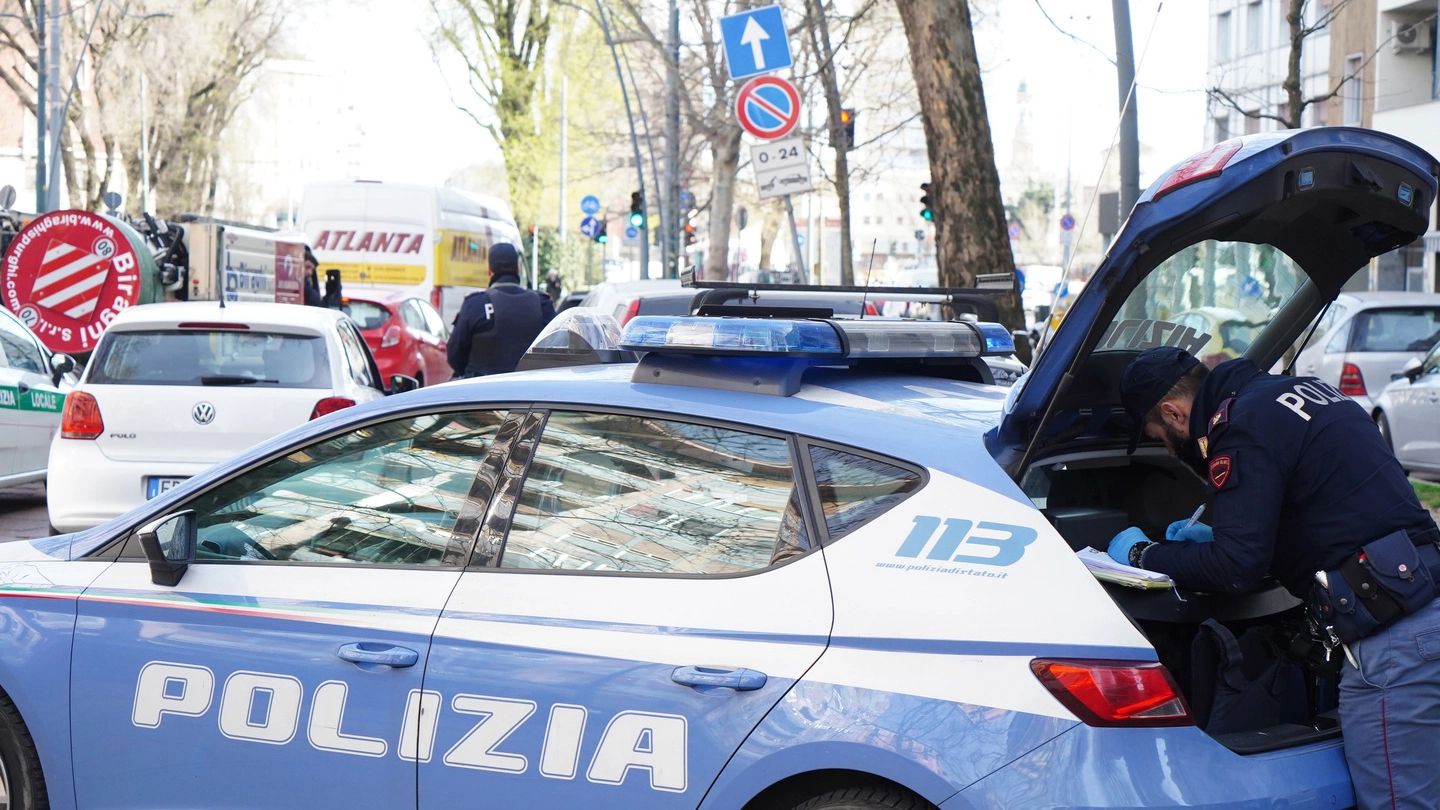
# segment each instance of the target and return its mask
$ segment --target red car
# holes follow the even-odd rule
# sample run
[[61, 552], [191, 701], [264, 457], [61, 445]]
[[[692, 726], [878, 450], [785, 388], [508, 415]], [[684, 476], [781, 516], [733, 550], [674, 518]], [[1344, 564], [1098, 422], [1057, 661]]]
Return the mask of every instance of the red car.
[[382, 379], [388, 380], [393, 373], [415, 377], [422, 386], [441, 383], [451, 379], [453, 373], [447, 361], [446, 350], [449, 330], [438, 312], [427, 302], [403, 291], [365, 290], [345, 296], [345, 310], [358, 327], [380, 370]]

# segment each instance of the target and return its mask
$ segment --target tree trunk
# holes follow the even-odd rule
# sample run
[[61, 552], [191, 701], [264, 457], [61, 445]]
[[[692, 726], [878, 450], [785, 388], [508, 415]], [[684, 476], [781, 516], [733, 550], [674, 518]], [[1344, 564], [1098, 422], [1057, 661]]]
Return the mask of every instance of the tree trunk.
[[741, 130], [737, 123], [726, 122], [711, 142], [713, 175], [710, 209], [709, 238], [705, 259], [703, 277], [708, 280], [729, 280], [729, 243], [741, 141]]
[[[782, 223], [786, 220], [783, 208], [776, 205], [763, 205], [758, 212], [761, 218], [760, 251], [759, 261], [757, 266], [762, 269], [784, 269], [775, 267], [772, 259], [774, 246], [781, 231]], [[799, 266], [803, 269], [803, 261]]]
[[810, 29], [812, 43], [820, 69], [820, 79], [826, 99], [829, 124], [828, 128], [830, 141], [835, 153], [834, 187], [838, 199], [841, 229], [840, 238], [840, 283], [847, 286], [855, 284], [853, 264], [854, 252], [852, 245], [848, 172], [848, 150], [853, 146], [845, 134], [840, 121], [842, 107], [827, 21], [824, 11], [824, 0], [813, 0], [809, 9], [813, 19]]
[[[967, 0], [896, 0], [910, 47], [912, 65], [928, 146], [940, 281], [942, 286], [973, 286], [975, 274], [1013, 272], [1014, 264], [1006, 231], [1006, 222]], [[1023, 326], [1017, 294], [999, 300], [1001, 319], [1013, 330]]]
[[1287, 59], [1287, 75], [1281, 86], [1287, 97], [1286, 126], [1292, 129], [1301, 128], [1301, 118], [1305, 105], [1301, 84], [1301, 59], [1305, 34], [1303, 27], [1303, 11], [1306, 0], [1289, 0], [1286, 18], [1289, 27], [1290, 47]]

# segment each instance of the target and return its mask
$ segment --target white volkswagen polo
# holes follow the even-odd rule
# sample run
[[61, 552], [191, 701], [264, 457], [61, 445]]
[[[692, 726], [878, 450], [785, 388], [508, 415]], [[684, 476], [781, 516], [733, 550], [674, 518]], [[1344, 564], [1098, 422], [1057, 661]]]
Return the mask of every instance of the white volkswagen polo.
[[281, 304], [193, 302], [146, 305], [126, 309], [114, 320], [96, 347], [76, 388], [66, 398], [61, 427], [50, 448], [47, 501], [52, 529], [66, 533], [92, 527], [134, 508], [189, 477], [261, 441], [330, 412], [385, 396], [380, 373], [349, 317], [336, 310]]

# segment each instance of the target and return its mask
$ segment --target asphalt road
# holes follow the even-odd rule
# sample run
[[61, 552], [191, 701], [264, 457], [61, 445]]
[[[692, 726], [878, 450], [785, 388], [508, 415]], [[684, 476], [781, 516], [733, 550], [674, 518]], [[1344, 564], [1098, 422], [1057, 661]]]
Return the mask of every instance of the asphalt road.
[[0, 489], [0, 542], [38, 538], [48, 536], [49, 527], [44, 485], [37, 483], [6, 489]]

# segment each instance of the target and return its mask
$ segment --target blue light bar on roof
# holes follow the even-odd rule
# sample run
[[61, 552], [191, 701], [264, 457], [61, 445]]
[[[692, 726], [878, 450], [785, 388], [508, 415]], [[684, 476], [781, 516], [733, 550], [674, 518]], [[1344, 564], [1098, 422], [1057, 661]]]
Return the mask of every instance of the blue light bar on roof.
[[638, 316], [627, 324], [621, 337], [621, 347], [628, 350], [688, 354], [811, 357], [842, 357], [844, 353], [840, 336], [830, 322], [819, 320], [796, 320], [675, 316]]
[[887, 358], [974, 357], [981, 355], [985, 349], [982, 340], [971, 324], [959, 322], [910, 321], [856, 319], [833, 322], [845, 336], [848, 347], [847, 356], [851, 358]]
[[983, 337], [985, 344], [984, 354], [991, 355], [1006, 355], [1013, 354], [1015, 350], [1013, 334], [1003, 324], [988, 322], [977, 322], [971, 324]]
[[1012, 354], [1014, 350], [1013, 339], [1002, 324], [873, 319], [778, 319], [731, 317], [639, 316], [629, 321], [620, 339], [621, 348], [633, 351], [675, 354], [788, 357], [881, 358], [957, 358]]

